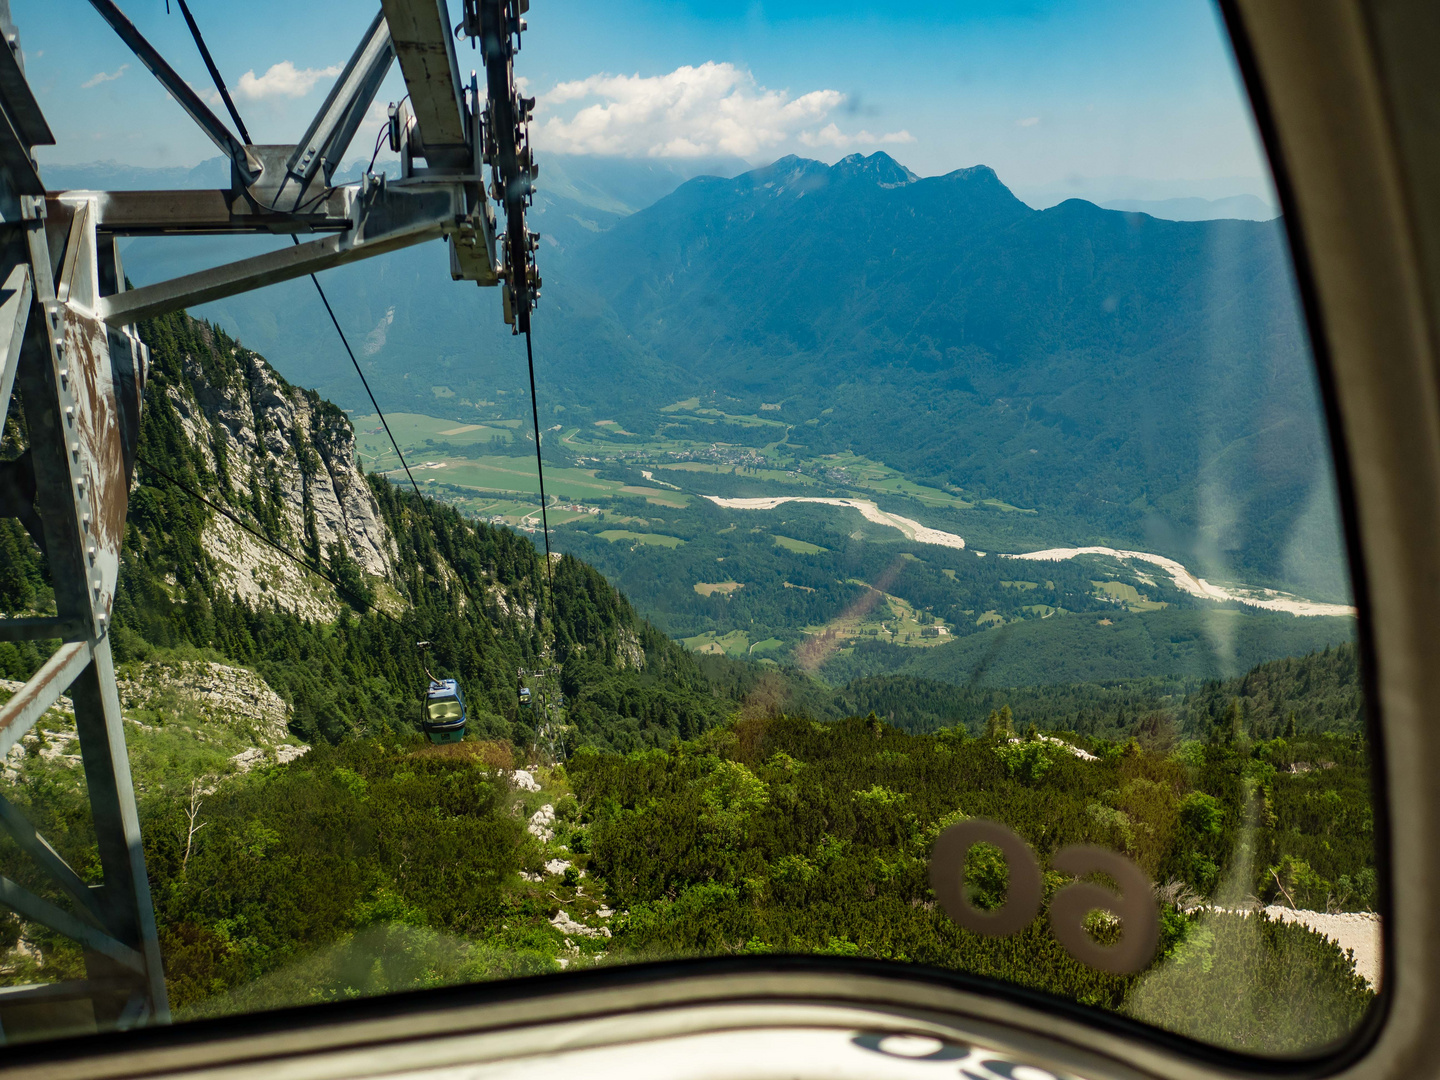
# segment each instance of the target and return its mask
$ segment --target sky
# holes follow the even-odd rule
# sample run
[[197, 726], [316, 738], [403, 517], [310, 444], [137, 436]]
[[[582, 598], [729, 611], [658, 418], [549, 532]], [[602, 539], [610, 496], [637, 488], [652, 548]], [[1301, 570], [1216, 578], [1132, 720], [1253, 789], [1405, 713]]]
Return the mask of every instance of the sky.
[[[832, 162], [848, 153], [884, 150], [922, 176], [987, 164], [1021, 197], [1043, 204], [1065, 197], [1154, 199], [1252, 194], [1271, 199], [1268, 171], [1222, 25], [1210, 0], [911, 0], [903, 5], [845, 0], [534, 0], [516, 71], [540, 103], [532, 130], [539, 152], [691, 159], [737, 157], [757, 166], [791, 152]], [[84, 0], [10, 0], [32, 83], [59, 143], [41, 152], [42, 165], [112, 161], [133, 166], [189, 166], [217, 153]], [[353, 0], [251, 0], [244, 4], [192, 0], [191, 8], [257, 142], [297, 140], [376, 10]], [[167, 16], [165, 0], [120, 0], [127, 14], [196, 89], [216, 97], [176, 5]], [[394, 70], [348, 156], [367, 158], [388, 101], [404, 94]], [[479, 67], [478, 54], [461, 44], [461, 67]]]

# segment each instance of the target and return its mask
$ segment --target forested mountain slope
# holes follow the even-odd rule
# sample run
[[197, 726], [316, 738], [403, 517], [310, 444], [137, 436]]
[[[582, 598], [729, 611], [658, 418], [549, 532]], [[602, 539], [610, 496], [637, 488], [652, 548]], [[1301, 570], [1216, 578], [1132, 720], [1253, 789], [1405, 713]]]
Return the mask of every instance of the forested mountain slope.
[[859, 677], [836, 690], [831, 708], [840, 716], [874, 714], [902, 730], [918, 734], [956, 725], [979, 735], [990, 713], [1010, 707], [1016, 728], [1072, 732], [1091, 739], [1121, 742], [1135, 736], [1149, 748], [1169, 751], [1181, 739], [1207, 739], [1225, 731], [1257, 739], [1293, 737], [1296, 733], [1357, 736], [1366, 730], [1357, 646], [1347, 643], [1305, 655], [1261, 663], [1242, 676], [1223, 680], [1163, 676], [1082, 683], [989, 687], [963, 687], [908, 675]]

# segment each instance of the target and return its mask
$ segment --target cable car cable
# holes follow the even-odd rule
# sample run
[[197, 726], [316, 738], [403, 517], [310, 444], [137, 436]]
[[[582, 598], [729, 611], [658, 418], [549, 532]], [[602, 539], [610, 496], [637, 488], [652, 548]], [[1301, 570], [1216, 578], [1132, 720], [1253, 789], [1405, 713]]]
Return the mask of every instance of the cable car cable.
[[531, 330], [527, 324], [525, 331], [529, 379], [532, 407], [532, 419], [535, 437], [537, 465], [541, 502], [542, 526], [544, 538], [546, 572], [552, 621], [555, 614], [552, 562], [544, 481], [540, 430], [538, 424], [538, 410]]
[[235, 123], [242, 141], [248, 146], [254, 144], [240, 116], [229, 91], [217, 67], [185, 0], [178, 0], [178, 5], [194, 39], [202, 58], [231, 117]]
[[[407, 462], [389, 426], [384, 413], [377, 401], [330, 304], [316, 274], [308, 275], [315, 287], [348, 356], [355, 369], [397, 455], [417, 495], [422, 495]], [[291, 238], [294, 245], [299, 245], [298, 237], [292, 234]]]

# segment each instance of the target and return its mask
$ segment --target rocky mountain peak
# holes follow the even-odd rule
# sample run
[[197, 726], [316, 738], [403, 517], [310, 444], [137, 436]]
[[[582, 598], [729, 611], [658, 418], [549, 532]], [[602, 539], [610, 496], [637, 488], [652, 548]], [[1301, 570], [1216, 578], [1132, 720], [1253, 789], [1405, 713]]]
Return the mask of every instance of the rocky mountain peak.
[[858, 153], [852, 154], [842, 159], [831, 169], [838, 178], [857, 178], [876, 183], [883, 188], [899, 187], [916, 181], [921, 178], [884, 152], [875, 152], [867, 157]]

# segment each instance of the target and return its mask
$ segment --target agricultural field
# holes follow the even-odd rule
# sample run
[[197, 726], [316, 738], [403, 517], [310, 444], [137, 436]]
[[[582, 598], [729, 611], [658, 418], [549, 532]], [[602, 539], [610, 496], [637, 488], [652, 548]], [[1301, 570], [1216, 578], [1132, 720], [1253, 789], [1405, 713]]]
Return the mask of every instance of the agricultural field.
[[[882, 464], [850, 453], [816, 456], [788, 441], [794, 425], [771, 416], [733, 413], [690, 399], [659, 409], [661, 420], [652, 436], [635, 435], [619, 420], [603, 419], [583, 425], [553, 427], [546, 432], [546, 486], [552, 526], [578, 520], [595, 508], [613, 515], [606, 523], [622, 524], [631, 499], [668, 510], [683, 510], [698, 496], [728, 492], [726, 485], [743, 482], [746, 492], [847, 495], [896, 499], [934, 510], [959, 511], [976, 506], [956, 493], [915, 483]], [[534, 446], [524, 418], [441, 416], [399, 412], [386, 419], [421, 490], [452, 503], [469, 515], [528, 529], [538, 502], [539, 483], [529, 450]], [[358, 453], [365, 468], [399, 481], [406, 477], [378, 415], [354, 416]], [[783, 535], [774, 542], [797, 554], [818, 554], [826, 549]], [[640, 531], [634, 536], [606, 537], [643, 546], [673, 546], [675, 538], [657, 539]], [[563, 509], [578, 503], [578, 512]]]
[[605, 539], [614, 542], [629, 542], [633, 548], [635, 544], [674, 548], [686, 543], [683, 539], [668, 535], [653, 533], [640, 533], [628, 530], [616, 529], [608, 529], [596, 534]]
[[931, 647], [944, 644], [953, 639], [952, 630], [944, 622], [900, 596], [879, 590], [867, 582], [853, 579], [850, 583], [865, 590], [860, 599], [843, 613], [825, 623], [805, 627], [805, 633], [812, 635], [827, 635], [852, 644], [855, 640], [866, 639], [907, 647]]
[[829, 549], [819, 545], [778, 534], [774, 534], [773, 538], [776, 545], [793, 552], [800, 554], [821, 554]]
[[[412, 413], [390, 413], [385, 416], [391, 432], [407, 456], [424, 453], [424, 446], [442, 444], [465, 446], [490, 443], [507, 444], [513, 441], [520, 420], [489, 421], [477, 423], [458, 418], [445, 418]], [[373, 414], [352, 416], [359, 455], [367, 470], [375, 471], [398, 467], [398, 461], [379, 417]]]
[[[464, 423], [457, 419], [405, 413], [387, 416], [389, 427], [406, 458], [410, 474], [425, 493], [447, 501], [470, 516], [524, 528], [539, 524], [539, 483], [533, 459], [533, 444], [519, 419], [486, 420], [482, 423]], [[572, 467], [548, 463], [545, 476], [551, 526], [589, 517], [597, 502], [639, 497], [669, 508], [683, 508], [691, 498], [672, 487], [663, 488], [598, 477], [596, 468]], [[403, 484], [409, 481], [377, 416], [354, 416], [358, 454], [366, 470]], [[645, 543], [668, 542], [646, 539]]]

